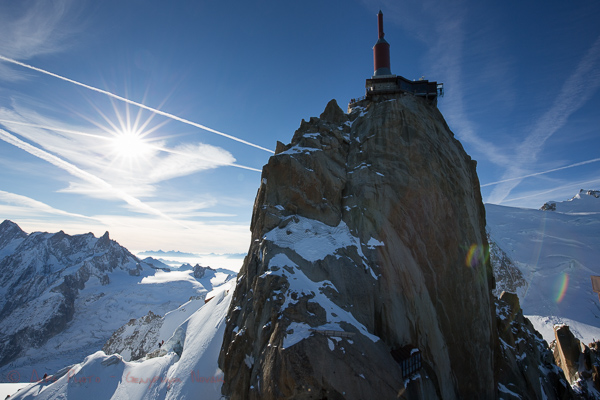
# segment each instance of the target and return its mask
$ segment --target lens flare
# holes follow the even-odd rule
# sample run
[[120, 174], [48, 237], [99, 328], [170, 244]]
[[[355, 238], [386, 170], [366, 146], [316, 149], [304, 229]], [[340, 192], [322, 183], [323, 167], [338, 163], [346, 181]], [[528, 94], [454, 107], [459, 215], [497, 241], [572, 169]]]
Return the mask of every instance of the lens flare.
[[465, 261], [465, 265], [468, 267], [474, 268], [486, 263], [489, 256], [489, 251], [481, 245], [476, 244], [472, 244], [469, 249], [466, 256]]
[[561, 277], [559, 279], [558, 286], [557, 295], [554, 302], [558, 303], [562, 302], [566, 294], [568, 288], [569, 280], [569, 275], [565, 273], [563, 273]]

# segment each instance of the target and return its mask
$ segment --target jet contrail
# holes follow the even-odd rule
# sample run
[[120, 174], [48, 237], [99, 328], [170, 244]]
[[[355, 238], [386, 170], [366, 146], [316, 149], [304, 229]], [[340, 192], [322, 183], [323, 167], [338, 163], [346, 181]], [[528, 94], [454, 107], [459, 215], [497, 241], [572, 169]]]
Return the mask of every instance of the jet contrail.
[[174, 120], [199, 128], [250, 146], [270, 153], [274, 153], [274, 151], [222, 132], [213, 129], [177, 116], [145, 105], [128, 99], [104, 90], [76, 81], [48, 71], [26, 64], [4, 56], [0, 55], [0, 59], [47, 75], [63, 80], [96, 92], [101, 93], [124, 102], [147, 110]]
[[592, 163], [600, 161], [600, 157], [595, 159], [593, 159], [577, 163], [570, 165], [549, 170], [530, 174], [528, 175], [512, 178], [502, 180], [481, 185], [479, 186], [484, 187], [494, 185], [502, 183], [516, 180], [520, 180], [526, 178], [545, 174], [574, 167]]
[[[0, 119], [0, 123], [5, 124], [13, 124], [60, 132], [89, 137], [107, 141], [111, 141], [115, 139], [113, 138], [101, 135], [92, 134], [83, 132], [52, 127], [18, 121], [15, 121]], [[198, 155], [191, 155], [188, 153], [157, 146], [150, 144], [146, 144], [152, 148], [164, 152], [192, 157], [199, 158], [209, 161], [213, 161], [214, 160]], [[234, 163], [217, 163], [220, 165], [230, 166], [234, 167], [259, 172], [263, 170]]]
[[111, 140], [111, 138], [105, 136], [77, 131], [58, 128], [36, 124], [29, 123], [20, 121], [16, 121], [0, 119], [0, 123], [5, 125], [8, 124], [12, 124], [30, 127], [61, 132], [90, 137], [99, 139], [104, 140]]
[[506, 203], [510, 202], [524, 199], [534, 197], [568, 188], [579, 188], [589, 186], [596, 183], [600, 182], [600, 179], [596, 179], [590, 181], [574, 183], [558, 187], [547, 190], [541, 192], [537, 192], [533, 194], [511, 199], [505, 201]]
[[186, 225], [172, 218], [160, 211], [144, 203], [140, 200], [113, 186], [111, 184], [96, 176], [83, 170], [76, 166], [54, 155], [23, 141], [0, 128], [0, 139], [21, 149], [29, 153], [34, 156], [46, 161], [85, 181], [95, 184], [104, 189], [111, 192], [116, 196], [120, 198], [132, 206], [144, 212], [162, 217], [188, 229]]

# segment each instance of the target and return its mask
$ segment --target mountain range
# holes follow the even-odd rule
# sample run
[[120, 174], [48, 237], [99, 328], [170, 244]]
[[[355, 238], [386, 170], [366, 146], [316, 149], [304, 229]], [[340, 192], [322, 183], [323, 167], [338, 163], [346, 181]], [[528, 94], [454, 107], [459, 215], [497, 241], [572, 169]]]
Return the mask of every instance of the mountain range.
[[[110, 238], [108, 232], [98, 239], [91, 233], [71, 236], [63, 232], [53, 233], [35, 232], [27, 235], [13, 222], [6, 220], [0, 224], [0, 345], [0, 382], [28, 382], [80, 361], [85, 356], [101, 349], [116, 331], [129, 321], [147, 315], [161, 316], [182, 306], [199, 308], [207, 294], [233, 276], [234, 272], [222, 269], [214, 270], [197, 266], [193, 269], [172, 271], [151, 260], [142, 261]], [[167, 340], [173, 332], [160, 333], [147, 344], [147, 350], [157, 347], [158, 340]]]

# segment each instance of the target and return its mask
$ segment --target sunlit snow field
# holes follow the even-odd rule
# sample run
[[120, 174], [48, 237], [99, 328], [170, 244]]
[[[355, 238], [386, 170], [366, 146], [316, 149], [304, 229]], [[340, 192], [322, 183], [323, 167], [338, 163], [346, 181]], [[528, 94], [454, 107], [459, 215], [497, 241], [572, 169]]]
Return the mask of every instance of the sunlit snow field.
[[22, 383], [35, 381], [42, 378], [44, 374], [53, 374], [63, 367], [81, 362], [86, 355], [92, 354], [101, 349], [113, 332], [132, 319], [142, 317], [151, 311], [155, 314], [164, 315], [174, 310], [195, 296], [205, 295], [235, 276], [236, 272], [224, 269], [213, 272], [208, 270], [202, 279], [195, 279], [192, 269], [167, 271], [150, 269], [146, 266], [140, 276], [132, 276], [123, 271], [117, 270], [110, 274], [110, 284], [102, 286], [96, 278], [90, 279], [76, 300], [76, 313], [65, 331], [49, 340], [42, 347], [28, 351], [25, 356], [21, 357], [2, 368], [0, 374], [3, 382], [9, 381]]
[[524, 313], [548, 342], [554, 340], [553, 325], [558, 324], [568, 324], [572, 332], [585, 343], [600, 339], [600, 302], [597, 294], [593, 292], [590, 276], [600, 274], [600, 199], [581, 192], [570, 201], [556, 202], [556, 211], [547, 211], [506, 207], [488, 204], [486, 206], [488, 229], [493, 240], [503, 249], [519, 268], [529, 284], [518, 291]]

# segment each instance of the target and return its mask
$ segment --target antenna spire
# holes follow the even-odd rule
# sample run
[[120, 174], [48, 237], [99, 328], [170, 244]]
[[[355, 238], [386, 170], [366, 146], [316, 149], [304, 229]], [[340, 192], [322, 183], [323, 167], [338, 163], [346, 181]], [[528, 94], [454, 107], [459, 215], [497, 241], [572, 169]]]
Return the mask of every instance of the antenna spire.
[[378, 19], [378, 40], [373, 48], [374, 60], [374, 76], [392, 75], [390, 67], [390, 46], [388, 42], [384, 39], [383, 22], [383, 14], [381, 9], [377, 15]]

